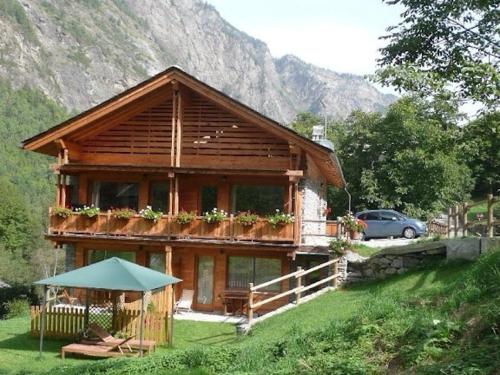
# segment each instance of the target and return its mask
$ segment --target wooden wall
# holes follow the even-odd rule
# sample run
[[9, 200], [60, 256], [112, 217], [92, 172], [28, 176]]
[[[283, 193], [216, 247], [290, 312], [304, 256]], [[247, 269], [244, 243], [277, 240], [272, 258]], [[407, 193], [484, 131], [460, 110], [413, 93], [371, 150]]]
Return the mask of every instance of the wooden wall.
[[[181, 102], [179, 117], [181, 132], [177, 131], [175, 137], [181, 136], [180, 149], [180, 167], [204, 167], [225, 168], [286, 169], [290, 167], [292, 158], [287, 140], [279, 139], [258, 125], [247, 122], [219, 107], [193, 91], [185, 89], [180, 92]], [[174, 114], [173, 107], [175, 101], [169, 98], [128, 119], [119, 121], [116, 125], [104, 127], [101, 132], [84, 137], [76, 134], [67, 139], [81, 147], [77, 161], [92, 164], [118, 164], [171, 166], [171, 156], [172, 144], [178, 141], [172, 142], [172, 126]]]

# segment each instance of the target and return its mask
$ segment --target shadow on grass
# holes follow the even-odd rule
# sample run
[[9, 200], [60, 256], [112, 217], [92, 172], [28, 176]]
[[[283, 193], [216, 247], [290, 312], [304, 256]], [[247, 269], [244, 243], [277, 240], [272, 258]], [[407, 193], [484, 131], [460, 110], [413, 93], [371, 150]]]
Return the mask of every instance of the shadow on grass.
[[[0, 349], [7, 349], [11, 350], [35, 352], [38, 354], [39, 350], [39, 337], [32, 336], [28, 333], [21, 333], [2, 340], [0, 342]], [[72, 342], [71, 340], [64, 340], [49, 338], [44, 338], [43, 345], [43, 353], [46, 355], [50, 355], [59, 356], [60, 352], [60, 348], [65, 345]]]

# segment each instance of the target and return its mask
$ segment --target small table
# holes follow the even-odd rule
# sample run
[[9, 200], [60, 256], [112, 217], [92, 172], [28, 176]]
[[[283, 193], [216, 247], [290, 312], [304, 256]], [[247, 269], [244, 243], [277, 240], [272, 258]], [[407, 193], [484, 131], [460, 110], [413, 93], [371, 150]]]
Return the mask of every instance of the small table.
[[235, 316], [239, 311], [242, 315], [248, 304], [249, 295], [249, 291], [241, 290], [228, 289], [224, 290], [220, 297], [224, 306], [224, 315], [228, 315], [228, 305], [230, 304], [232, 308], [233, 312], [232, 312]]

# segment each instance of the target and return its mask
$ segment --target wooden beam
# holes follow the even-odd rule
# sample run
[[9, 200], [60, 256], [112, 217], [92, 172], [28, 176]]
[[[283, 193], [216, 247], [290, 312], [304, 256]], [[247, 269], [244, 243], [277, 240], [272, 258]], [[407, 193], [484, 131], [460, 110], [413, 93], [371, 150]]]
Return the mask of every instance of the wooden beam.
[[175, 156], [176, 144], [176, 128], [177, 128], [176, 124], [177, 114], [176, 115], [177, 109], [177, 93], [175, 90], [175, 85], [174, 88], [172, 104], [172, 120], [171, 125], [172, 129], [171, 142], [171, 157], [170, 166], [175, 166], [175, 160], [176, 154]]
[[175, 176], [174, 181], [174, 210], [173, 214], [176, 215], [179, 213], [179, 181], [178, 176]]
[[180, 163], [182, 147], [182, 115], [183, 111], [182, 102], [182, 97], [179, 91], [177, 93], [177, 108], [176, 115], [177, 113], [176, 124], [177, 129], [176, 148], [176, 152], [175, 165], [176, 167], [180, 167]]

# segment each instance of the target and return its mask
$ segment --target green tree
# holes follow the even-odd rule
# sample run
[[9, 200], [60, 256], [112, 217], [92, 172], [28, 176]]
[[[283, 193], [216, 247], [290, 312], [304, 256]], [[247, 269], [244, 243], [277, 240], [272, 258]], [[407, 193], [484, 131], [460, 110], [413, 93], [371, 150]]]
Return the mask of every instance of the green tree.
[[492, 193], [496, 193], [500, 187], [500, 112], [496, 112], [491, 114], [486, 114], [471, 122], [464, 127], [461, 140], [463, 155], [466, 162], [472, 171], [475, 179], [475, 194]]
[[377, 76], [382, 83], [395, 86], [411, 92], [421, 92], [427, 95], [432, 92], [443, 98], [450, 95], [459, 100], [471, 100], [479, 102], [490, 108], [497, 107], [500, 99], [500, 38], [499, 34], [500, 14], [498, 0], [444, 0], [440, 1], [418, 0], [384, 0], [391, 5], [397, 4], [403, 6], [402, 20], [399, 24], [388, 29], [389, 34], [381, 38], [388, 41], [387, 46], [381, 49], [382, 56], [379, 60], [380, 66], [384, 68]]
[[298, 133], [308, 138], [312, 138], [312, 130], [313, 126], [323, 124], [322, 118], [317, 115], [310, 112], [299, 112], [296, 116], [290, 125], [291, 128]]

